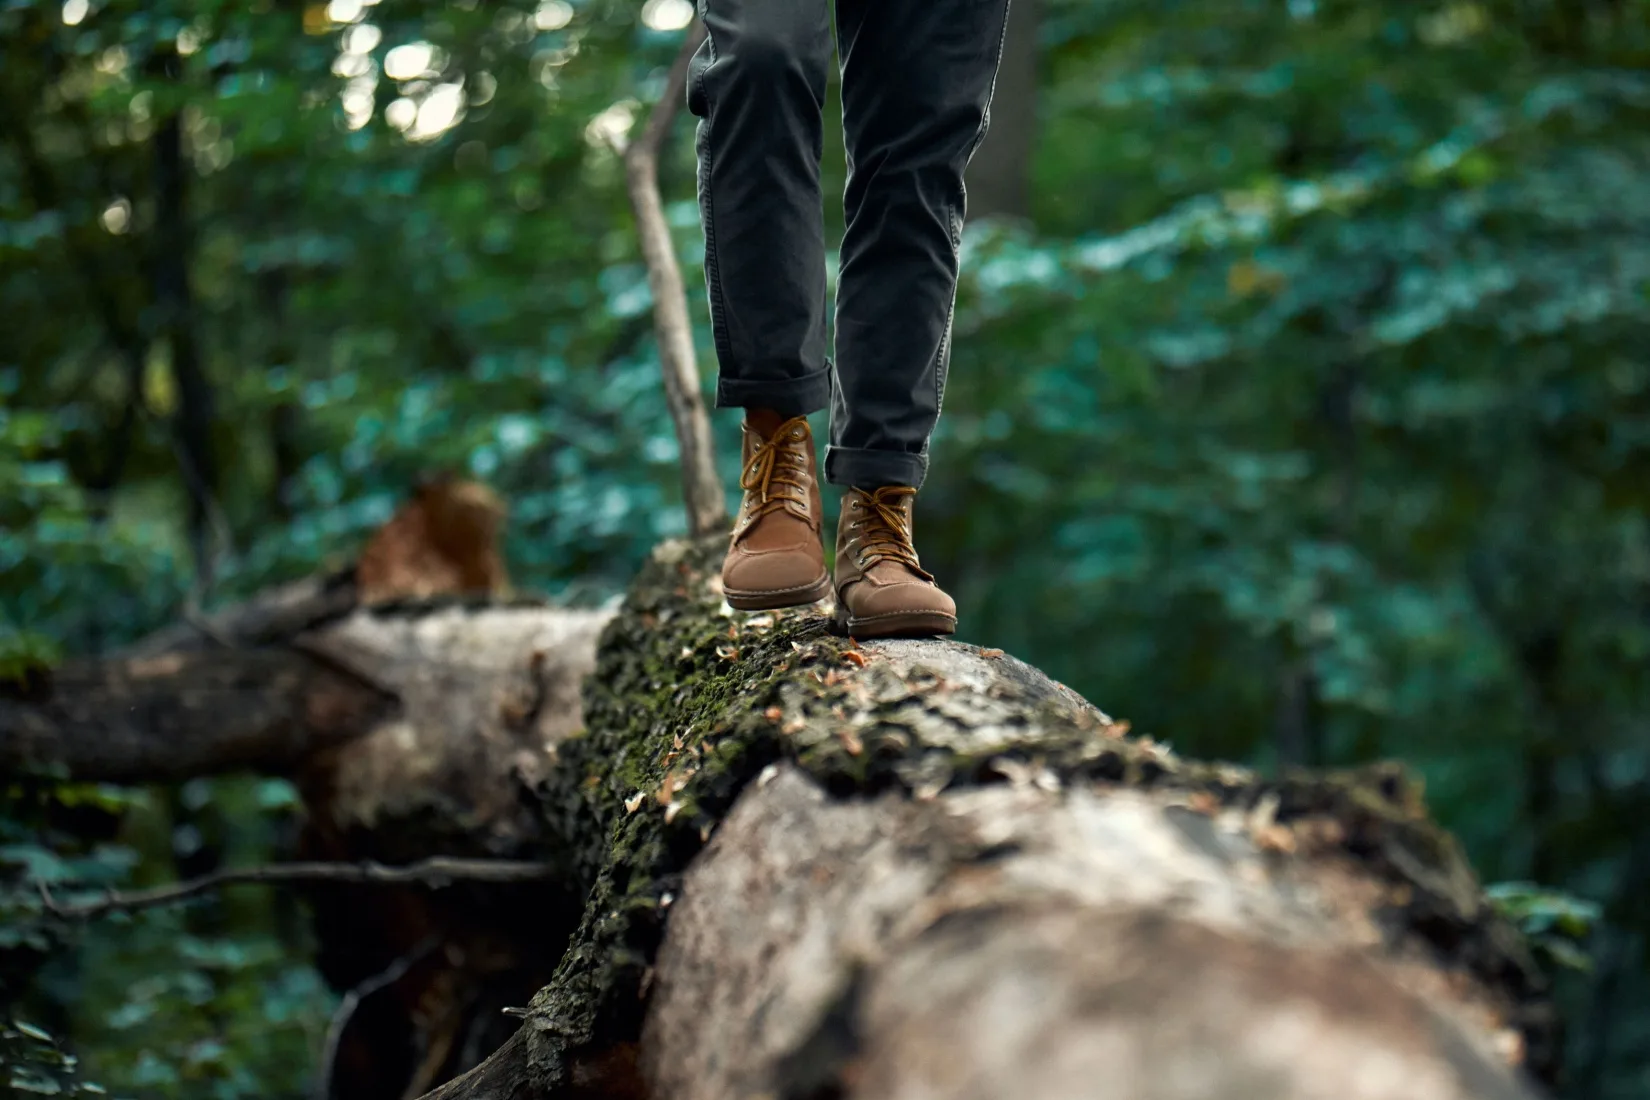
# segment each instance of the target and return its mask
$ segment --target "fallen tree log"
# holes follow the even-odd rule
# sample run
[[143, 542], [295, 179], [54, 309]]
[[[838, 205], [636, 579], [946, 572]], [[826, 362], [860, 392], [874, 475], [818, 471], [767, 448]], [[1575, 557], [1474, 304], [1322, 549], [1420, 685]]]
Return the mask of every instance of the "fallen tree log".
[[[543, 863], [556, 860], [534, 801], [522, 796], [553, 764], [556, 744], [580, 727], [580, 691], [611, 610], [556, 607], [539, 600], [436, 597], [357, 607], [348, 580], [334, 577], [296, 584], [162, 632], [106, 659], [71, 659], [22, 693], [0, 691], [0, 760], [9, 772], [26, 768], [88, 780], [165, 782], [244, 769], [292, 778], [306, 811], [295, 856], [301, 860], [404, 866], [435, 858]], [[498, 1006], [525, 1001], [552, 974], [583, 903], [566, 872], [501, 884], [456, 876], [448, 886], [307, 883], [300, 889], [313, 908], [322, 974], [340, 992], [369, 987], [387, 972], [397, 978], [356, 1006], [323, 1073], [333, 1096], [393, 1100], [424, 1091], [485, 1058], [515, 1027]]]
[[[547, 882], [448, 887], [329, 885], [311, 890], [327, 979], [345, 991], [395, 975], [350, 1018], [327, 1076], [334, 1096], [437, 1097], [1025, 1097], [1527, 1097], [1559, 1075], [1559, 1034], [1541, 975], [1398, 769], [1275, 777], [1181, 759], [1010, 656], [949, 641], [856, 644], [830, 634], [818, 608], [756, 615], [729, 610], [716, 587], [720, 540], [661, 546], [618, 611], [450, 602], [252, 619], [244, 650], [177, 635], [133, 658], [76, 666], [76, 711], [54, 696], [0, 708], [0, 759], [40, 759], [39, 723], [50, 717], [65, 735], [48, 762], [90, 778], [106, 765], [74, 715], [94, 715], [97, 685], [130, 679], [130, 660], [287, 661], [296, 678], [240, 690], [282, 692], [302, 712], [308, 694], [345, 692], [358, 716], [302, 750], [243, 757], [295, 774], [309, 815], [301, 856], [401, 864], [433, 856], [515, 858], [554, 866]], [[158, 700], [131, 736], [155, 741], [174, 728]], [[130, 762], [163, 756], [125, 751], [118, 778], [143, 778]]]
[[818, 613], [740, 614], [725, 607], [716, 584], [716, 544], [661, 548], [606, 631], [586, 694], [586, 734], [566, 742], [538, 794], [591, 896], [556, 978], [534, 998], [521, 1031], [483, 1066], [431, 1095], [442, 1100], [594, 1094], [698, 1098], [953, 1097], [1508, 1098], [1532, 1096], [1528, 1080], [1558, 1073], [1557, 1024], [1522, 939], [1486, 905], [1468, 866], [1397, 769], [1267, 779], [1235, 767], [1185, 762], [1009, 656], [951, 642], [889, 642], [859, 647], [828, 634]]

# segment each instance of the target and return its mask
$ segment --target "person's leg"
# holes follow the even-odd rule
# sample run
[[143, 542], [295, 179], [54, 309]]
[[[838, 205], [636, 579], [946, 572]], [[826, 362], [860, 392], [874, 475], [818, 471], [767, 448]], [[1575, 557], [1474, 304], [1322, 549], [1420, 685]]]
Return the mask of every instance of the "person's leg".
[[716, 406], [768, 409], [785, 419], [827, 407], [831, 373], [826, 357], [824, 312], [826, 295], [820, 164], [823, 140], [823, 109], [832, 50], [828, 0], [698, 0], [708, 35], [689, 68], [688, 105], [697, 118], [698, 190], [705, 236], [705, 271], [718, 366]]
[[828, 0], [699, 0], [708, 35], [689, 70], [688, 106], [698, 118], [699, 193], [705, 236], [705, 270], [718, 363], [717, 406], [746, 409], [742, 433], [742, 500], [722, 569], [723, 594], [733, 606], [749, 609], [785, 607], [812, 602], [829, 593], [832, 582], [825, 568], [814, 444], [805, 416], [828, 405], [831, 373], [825, 354], [825, 264], [820, 168], [823, 139], [823, 108], [832, 49]]
[[939, 415], [949, 358], [960, 236], [965, 214], [964, 170], [985, 133], [1006, 22], [1008, 0], [837, 0], [838, 46], [842, 67], [843, 118], [849, 169], [836, 312], [836, 378], [825, 476], [834, 484], [872, 489], [888, 484], [919, 488], [926, 473], [929, 438]]
[[939, 414], [948, 363], [960, 239], [965, 213], [964, 170], [985, 133], [1010, 0], [837, 0], [838, 42], [843, 74], [844, 126], [849, 166], [836, 318], [836, 366], [826, 473], [829, 481], [847, 487], [838, 528], [835, 580], [839, 622], [855, 637], [947, 634], [956, 628], [956, 605], [921, 566], [913, 542], [914, 497], [927, 472], [929, 439]]

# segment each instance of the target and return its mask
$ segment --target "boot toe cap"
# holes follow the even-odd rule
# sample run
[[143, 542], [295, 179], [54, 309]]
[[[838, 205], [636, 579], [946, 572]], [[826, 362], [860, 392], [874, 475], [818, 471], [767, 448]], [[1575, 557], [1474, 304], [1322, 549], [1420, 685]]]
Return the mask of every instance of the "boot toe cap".
[[913, 614], [932, 614], [955, 619], [956, 611], [954, 600], [945, 592], [933, 584], [914, 581], [909, 583], [862, 587], [853, 603], [856, 616], [862, 618], [884, 615]]
[[722, 576], [724, 592], [731, 598], [749, 597], [807, 596], [828, 586], [828, 579], [822, 562], [802, 548], [740, 553], [730, 556], [724, 566]]
[[855, 583], [847, 585], [842, 592], [843, 613], [850, 635], [862, 638], [942, 635], [954, 632], [956, 624], [956, 608], [953, 599], [934, 584], [913, 579], [910, 583]]

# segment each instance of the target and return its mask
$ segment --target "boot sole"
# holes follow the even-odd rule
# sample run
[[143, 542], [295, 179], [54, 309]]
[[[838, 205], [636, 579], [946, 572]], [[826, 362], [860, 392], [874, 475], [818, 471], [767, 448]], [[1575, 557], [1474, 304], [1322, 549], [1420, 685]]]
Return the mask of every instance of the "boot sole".
[[774, 610], [811, 604], [823, 599], [832, 590], [832, 579], [828, 574], [822, 576], [816, 583], [804, 589], [778, 592], [750, 592], [724, 591], [724, 597], [729, 606], [739, 610]]
[[859, 618], [849, 616], [844, 608], [839, 606], [834, 620], [838, 630], [857, 640], [880, 638], [927, 638], [955, 633], [956, 617], [934, 612], [916, 612]]

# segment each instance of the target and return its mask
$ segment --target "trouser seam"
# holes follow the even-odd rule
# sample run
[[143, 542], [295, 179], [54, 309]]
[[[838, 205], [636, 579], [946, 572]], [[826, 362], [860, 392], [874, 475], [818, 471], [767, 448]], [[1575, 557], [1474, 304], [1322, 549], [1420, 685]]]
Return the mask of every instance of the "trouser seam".
[[700, 0], [698, 6], [700, 18], [705, 27], [708, 62], [695, 76], [700, 97], [706, 108], [701, 141], [700, 170], [700, 186], [703, 202], [706, 255], [707, 295], [710, 302], [713, 340], [721, 372], [732, 362], [731, 341], [726, 330], [726, 301], [721, 282], [717, 239], [714, 227], [715, 219], [714, 191], [712, 187], [713, 159], [712, 125], [716, 107], [712, 102], [706, 87], [708, 71], [718, 58], [708, 15], [709, 0]]

